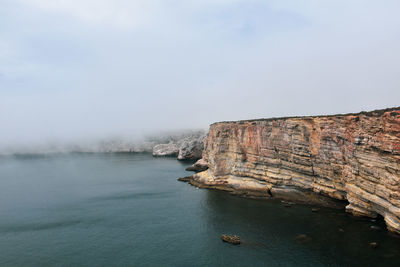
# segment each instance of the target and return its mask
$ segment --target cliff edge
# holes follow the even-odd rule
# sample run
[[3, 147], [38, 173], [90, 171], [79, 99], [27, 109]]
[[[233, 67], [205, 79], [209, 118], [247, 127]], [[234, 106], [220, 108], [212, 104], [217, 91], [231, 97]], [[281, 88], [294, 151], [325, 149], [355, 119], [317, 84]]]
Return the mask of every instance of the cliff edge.
[[217, 123], [212, 124], [205, 141], [203, 160], [207, 162], [209, 169], [191, 176], [189, 183], [201, 187], [214, 188], [254, 197], [270, 197], [306, 203], [317, 203], [327, 206], [346, 205], [346, 211], [358, 216], [376, 217], [380, 215], [384, 217], [389, 230], [400, 233], [400, 107], [353, 114], [301, 117], [279, 118]]

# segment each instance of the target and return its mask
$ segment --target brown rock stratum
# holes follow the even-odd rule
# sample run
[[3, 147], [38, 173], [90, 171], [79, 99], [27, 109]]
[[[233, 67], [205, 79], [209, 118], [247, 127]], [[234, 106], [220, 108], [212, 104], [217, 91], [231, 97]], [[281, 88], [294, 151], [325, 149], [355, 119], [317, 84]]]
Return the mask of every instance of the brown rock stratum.
[[203, 159], [208, 163], [209, 169], [193, 175], [189, 182], [199, 187], [220, 189], [252, 197], [273, 197], [286, 200], [330, 206], [346, 205], [346, 211], [358, 216], [376, 217], [378, 214], [384, 217], [389, 230], [400, 233], [400, 107], [383, 110], [353, 114], [322, 116], [279, 118], [217, 123], [211, 125], [205, 144]]

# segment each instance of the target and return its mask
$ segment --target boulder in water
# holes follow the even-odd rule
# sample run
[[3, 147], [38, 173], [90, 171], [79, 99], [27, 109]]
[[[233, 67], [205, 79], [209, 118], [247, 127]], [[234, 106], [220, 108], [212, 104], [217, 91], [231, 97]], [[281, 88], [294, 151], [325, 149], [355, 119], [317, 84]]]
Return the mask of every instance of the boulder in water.
[[312, 241], [312, 238], [305, 234], [301, 234], [297, 236], [296, 236], [294, 240], [300, 243], [306, 243]]
[[221, 236], [222, 241], [236, 245], [240, 244], [241, 242], [239, 237], [235, 235], [226, 235], [226, 234]]
[[378, 245], [376, 242], [373, 242], [369, 243], [370, 247], [375, 249], [376, 247], [377, 249]]

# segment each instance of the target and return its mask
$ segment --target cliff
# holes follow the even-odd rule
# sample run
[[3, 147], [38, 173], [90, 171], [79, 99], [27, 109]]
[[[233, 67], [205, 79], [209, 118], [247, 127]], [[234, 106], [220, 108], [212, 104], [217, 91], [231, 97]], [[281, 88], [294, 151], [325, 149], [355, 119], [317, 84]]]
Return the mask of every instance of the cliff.
[[358, 216], [376, 217], [380, 215], [384, 217], [389, 230], [400, 233], [400, 108], [340, 115], [280, 118], [216, 123], [211, 125], [205, 144], [203, 160], [207, 162], [209, 169], [195, 174], [189, 179], [191, 184], [201, 187], [214, 188], [254, 197], [272, 197], [293, 201], [334, 206], [346, 205], [346, 211]]
[[161, 143], [154, 146], [152, 152], [154, 157], [177, 157], [178, 160], [196, 160], [202, 158], [202, 152], [204, 148], [203, 141], [205, 137], [205, 131], [199, 130], [195, 131], [187, 132], [179, 136], [168, 140], [168, 143]]

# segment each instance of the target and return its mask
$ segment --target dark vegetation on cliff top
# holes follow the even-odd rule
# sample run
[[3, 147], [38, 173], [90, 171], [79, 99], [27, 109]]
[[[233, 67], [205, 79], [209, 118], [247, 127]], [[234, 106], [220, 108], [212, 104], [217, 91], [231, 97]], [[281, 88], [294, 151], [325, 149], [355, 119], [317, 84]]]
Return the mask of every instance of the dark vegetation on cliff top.
[[400, 106], [398, 107], [394, 107], [383, 109], [379, 109], [371, 111], [363, 111], [356, 113], [335, 114], [327, 115], [302, 116], [298, 116], [276, 117], [269, 118], [251, 119], [246, 120], [230, 121], [225, 121], [217, 122], [210, 124], [213, 125], [223, 123], [240, 123], [238, 124], [244, 123], [261, 121], [265, 121], [282, 120], [300, 118], [304, 119], [308, 119], [322, 117], [334, 117], [351, 116], [364, 115], [370, 117], [376, 116], [376, 117], [380, 116], [386, 112], [398, 110], [400, 110]]

